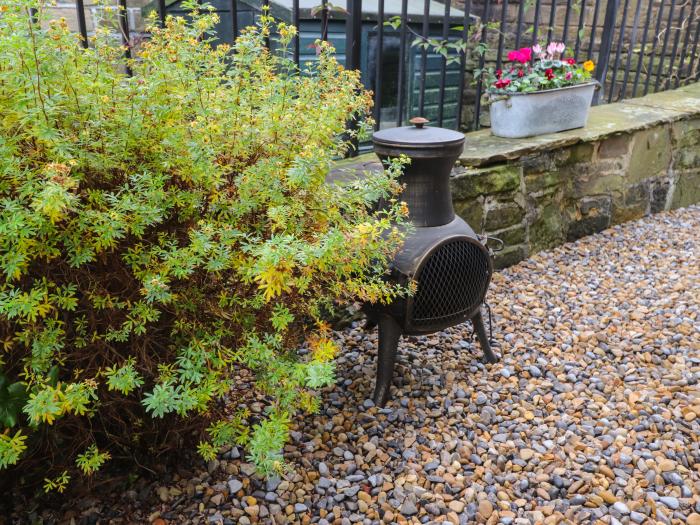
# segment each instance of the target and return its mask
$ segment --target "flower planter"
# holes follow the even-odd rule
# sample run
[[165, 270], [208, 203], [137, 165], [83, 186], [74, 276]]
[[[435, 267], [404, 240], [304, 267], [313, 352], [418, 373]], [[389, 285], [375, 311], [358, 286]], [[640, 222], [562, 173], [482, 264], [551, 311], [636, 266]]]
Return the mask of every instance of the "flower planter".
[[594, 91], [598, 87], [598, 82], [588, 82], [583, 84], [529, 93], [515, 93], [507, 95], [492, 95], [492, 101], [490, 112], [491, 130], [494, 136], [509, 138], [520, 138], [584, 127], [586, 123]]

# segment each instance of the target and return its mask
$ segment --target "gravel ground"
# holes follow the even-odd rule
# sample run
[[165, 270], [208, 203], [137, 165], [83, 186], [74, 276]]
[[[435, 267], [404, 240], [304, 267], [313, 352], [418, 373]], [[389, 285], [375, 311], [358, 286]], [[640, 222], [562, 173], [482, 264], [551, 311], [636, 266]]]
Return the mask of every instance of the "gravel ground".
[[167, 484], [124, 493], [120, 502], [105, 505], [94, 499], [75, 509], [75, 517], [100, 515], [105, 521], [120, 515], [120, 506], [137, 509], [132, 519], [159, 523], [340, 523], [504, 523], [652, 523], [700, 525], [700, 207], [692, 207], [626, 224], [541, 254], [495, 275], [488, 299], [493, 308], [495, 348], [502, 356], [501, 363], [485, 366], [467, 325], [434, 335], [403, 340], [391, 400], [383, 410], [370, 402], [376, 353], [376, 332], [366, 335], [358, 325], [339, 334], [346, 350], [338, 365], [338, 384], [324, 393], [322, 415], [300, 419], [285, 452], [294, 470], [282, 479], [258, 480], [234, 449], [204, 468], [194, 464], [171, 476]]

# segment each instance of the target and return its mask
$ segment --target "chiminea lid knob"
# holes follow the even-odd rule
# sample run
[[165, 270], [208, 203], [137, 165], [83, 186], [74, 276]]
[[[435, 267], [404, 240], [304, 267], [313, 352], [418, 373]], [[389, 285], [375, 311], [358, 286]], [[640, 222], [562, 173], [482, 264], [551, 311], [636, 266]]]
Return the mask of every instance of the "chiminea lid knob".
[[415, 127], [420, 129], [424, 127], [423, 126], [429, 122], [429, 120], [422, 117], [414, 117], [409, 120], [409, 123], [413, 124]]

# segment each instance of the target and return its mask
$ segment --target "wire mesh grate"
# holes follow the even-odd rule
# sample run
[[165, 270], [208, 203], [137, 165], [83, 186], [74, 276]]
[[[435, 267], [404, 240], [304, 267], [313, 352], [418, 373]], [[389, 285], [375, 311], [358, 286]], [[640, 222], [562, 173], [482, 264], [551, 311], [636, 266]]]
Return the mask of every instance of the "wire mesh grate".
[[418, 288], [413, 302], [412, 323], [415, 327], [424, 328], [435, 326], [447, 326], [459, 322], [483, 301], [490, 278], [490, 268], [488, 255], [484, 249], [473, 242], [458, 240], [443, 244], [431, 254], [418, 275]]

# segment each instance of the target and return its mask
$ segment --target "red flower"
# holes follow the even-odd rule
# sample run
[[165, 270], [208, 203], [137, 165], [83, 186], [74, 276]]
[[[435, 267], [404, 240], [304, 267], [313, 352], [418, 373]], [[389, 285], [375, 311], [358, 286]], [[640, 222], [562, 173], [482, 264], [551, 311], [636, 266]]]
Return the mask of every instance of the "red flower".
[[521, 68], [519, 71], [518, 69], [518, 77], [521, 78], [524, 76], [524, 72]]
[[497, 69], [495, 73], [496, 77], [496, 78], [500, 79], [502, 76], [502, 71], [501, 69]]
[[545, 71], [545, 75], [548, 80], [552, 80], [555, 76], [553, 70], [550, 68]]
[[497, 80], [494, 84], [496, 88], [501, 89], [506, 88], [511, 82], [511, 80], [506, 78], [507, 79], [501, 79]]
[[570, 65], [575, 65], [576, 63], [575, 59], [573, 58], [569, 58], [568, 60], [567, 58], [567, 63]]

